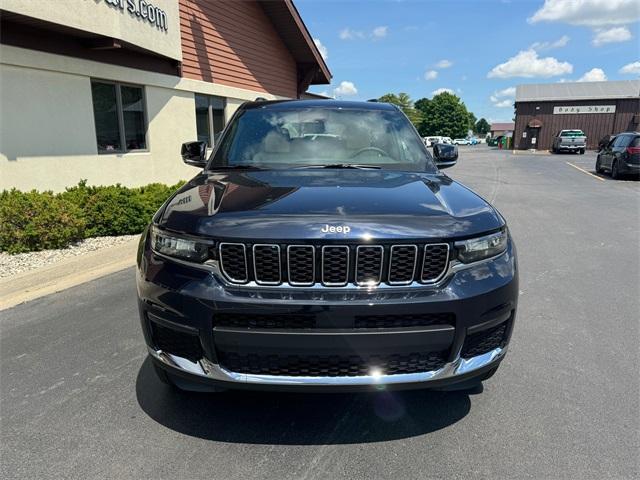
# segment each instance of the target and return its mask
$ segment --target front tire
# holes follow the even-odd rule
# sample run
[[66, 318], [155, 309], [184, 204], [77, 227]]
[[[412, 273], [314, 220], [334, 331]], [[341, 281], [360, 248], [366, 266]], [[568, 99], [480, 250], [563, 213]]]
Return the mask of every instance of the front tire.
[[603, 173], [603, 169], [602, 169], [600, 157], [598, 155], [595, 166], [596, 173], [600, 173], [599, 174]]
[[580, 155], [583, 155], [585, 153], [585, 149], [580, 149], [579, 152]]
[[614, 160], [611, 170], [611, 178], [616, 180], [620, 179], [620, 173], [618, 168], [618, 164], [617, 160]]

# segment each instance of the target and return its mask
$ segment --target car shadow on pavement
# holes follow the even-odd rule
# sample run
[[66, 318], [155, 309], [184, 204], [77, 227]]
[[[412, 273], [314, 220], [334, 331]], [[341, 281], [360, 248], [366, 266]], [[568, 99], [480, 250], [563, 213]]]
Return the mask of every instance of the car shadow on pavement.
[[413, 437], [442, 429], [464, 418], [470, 410], [469, 392], [394, 391], [367, 393], [294, 393], [242, 391], [229, 391], [221, 393], [196, 393], [176, 391], [160, 382], [155, 374], [151, 361], [148, 357], [140, 368], [136, 383], [137, 400], [144, 413], [165, 427], [184, 434], [210, 440], [233, 443], [299, 445], [346, 444], [376, 442]]

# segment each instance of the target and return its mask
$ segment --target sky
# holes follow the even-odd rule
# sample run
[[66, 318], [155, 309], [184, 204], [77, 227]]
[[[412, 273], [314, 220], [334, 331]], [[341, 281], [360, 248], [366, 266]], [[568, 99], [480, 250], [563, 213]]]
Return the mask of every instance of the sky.
[[640, 0], [459, 0], [439, 1], [417, 0], [295, 0], [295, 4], [333, 74], [332, 84], [312, 86], [309, 90], [342, 99], [367, 100], [391, 92], [407, 92], [413, 100], [431, 97], [444, 89], [452, 90], [477, 117], [493, 122], [512, 121], [515, 86], [524, 83], [640, 79]]

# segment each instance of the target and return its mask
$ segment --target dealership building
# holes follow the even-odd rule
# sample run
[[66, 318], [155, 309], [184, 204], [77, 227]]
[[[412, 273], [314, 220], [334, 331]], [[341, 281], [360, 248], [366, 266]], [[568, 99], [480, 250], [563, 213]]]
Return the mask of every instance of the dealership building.
[[154, 182], [171, 183], [191, 177], [196, 171], [181, 162], [180, 145], [185, 141], [206, 140], [210, 146], [238, 106], [247, 100], [301, 98], [311, 84], [328, 84], [332, 76], [299, 14], [291, 0], [253, 1], [211, 0], [67, 0], [45, 1], [2, 0], [0, 14], [0, 188], [61, 190], [85, 178], [89, 184], [121, 184], [133, 186]]
[[574, 82], [543, 84], [526, 84], [516, 86], [514, 149], [530, 149], [547, 150], [551, 149], [554, 136], [562, 129], [580, 129], [587, 135], [587, 148], [595, 149], [600, 139], [607, 135], [627, 131], [636, 131], [640, 129], [640, 79], [626, 81]]

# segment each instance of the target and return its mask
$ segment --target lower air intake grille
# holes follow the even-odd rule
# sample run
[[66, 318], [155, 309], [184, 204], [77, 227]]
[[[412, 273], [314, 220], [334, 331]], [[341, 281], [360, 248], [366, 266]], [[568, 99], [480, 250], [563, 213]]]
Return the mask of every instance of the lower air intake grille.
[[379, 371], [386, 375], [415, 373], [433, 371], [441, 368], [446, 364], [447, 352], [441, 352], [397, 354], [363, 357], [356, 355], [343, 356], [339, 355], [320, 355], [312, 356], [265, 354], [240, 354], [233, 352], [219, 352], [220, 363], [228, 370], [239, 373], [284, 376], [327, 376], [331, 377], [346, 376], [360, 376], [371, 375], [374, 371]]
[[355, 317], [355, 328], [391, 328], [414, 327], [419, 327], [439, 325], [444, 325], [455, 326], [455, 314], [451, 313], [433, 313], [429, 314], [417, 314], [413, 315], [409, 314], [387, 315], [364, 315]]
[[462, 349], [461, 356], [464, 358], [469, 358], [483, 354], [500, 347], [504, 347], [506, 342], [506, 336], [509, 322], [508, 321], [496, 326], [470, 335], [466, 338]]
[[314, 315], [289, 314], [284, 315], [268, 314], [249, 314], [222, 313], [214, 315], [214, 327], [240, 328], [271, 329], [310, 329], [315, 328], [316, 324]]
[[203, 356], [202, 349], [199, 338], [196, 334], [187, 333], [171, 328], [165, 326], [151, 320], [151, 328], [154, 345], [158, 350], [194, 361], [200, 360]]

